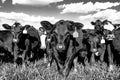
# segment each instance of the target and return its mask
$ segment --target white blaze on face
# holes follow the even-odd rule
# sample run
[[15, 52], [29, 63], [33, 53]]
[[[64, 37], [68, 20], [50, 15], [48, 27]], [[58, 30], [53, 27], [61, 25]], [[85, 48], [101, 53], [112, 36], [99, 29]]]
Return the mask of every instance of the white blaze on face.
[[27, 32], [26, 27], [23, 31], [23, 34], [27, 34]]
[[44, 34], [40, 36], [41, 44], [41, 48], [44, 49], [46, 48], [45, 39], [46, 39], [46, 35]]
[[107, 25], [104, 25], [104, 29], [106, 29], [111, 31], [115, 28], [114, 27], [112, 24], [108, 23]]
[[79, 33], [77, 31], [75, 26], [75, 31], [73, 33], [73, 37], [78, 38], [79, 37]]
[[95, 55], [98, 56], [99, 56], [99, 52], [96, 52]]
[[105, 41], [103, 37], [102, 36], [101, 43], [104, 44], [105, 42]]

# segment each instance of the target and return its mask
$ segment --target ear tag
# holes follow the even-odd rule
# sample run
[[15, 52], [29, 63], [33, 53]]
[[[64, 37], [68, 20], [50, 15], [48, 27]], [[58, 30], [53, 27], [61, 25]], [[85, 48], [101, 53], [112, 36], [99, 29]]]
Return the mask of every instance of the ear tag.
[[23, 31], [23, 34], [27, 34], [27, 32], [26, 27]]
[[102, 36], [101, 43], [104, 44], [105, 42], [105, 41], [103, 37]]
[[74, 38], [78, 38], [79, 36], [78, 32], [76, 30], [76, 26], [75, 28], [75, 32], [74, 30], [73, 36]]
[[99, 56], [99, 52], [96, 52], [95, 55], [98, 56]]

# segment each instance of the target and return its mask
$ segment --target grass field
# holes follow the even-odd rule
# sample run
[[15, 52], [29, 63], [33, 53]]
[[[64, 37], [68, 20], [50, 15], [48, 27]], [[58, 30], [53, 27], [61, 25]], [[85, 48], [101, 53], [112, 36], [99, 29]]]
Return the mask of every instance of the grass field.
[[[16, 65], [10, 64], [4, 64], [0, 66], [0, 80], [64, 80], [64, 78], [60, 75], [58, 73], [56, 68], [56, 64], [55, 63], [50, 67], [47, 66], [47, 63], [42, 62], [44, 61], [38, 61], [40, 62], [36, 62], [36, 64], [28, 64], [28, 66], [25, 66], [25, 65], [17, 67]], [[108, 71], [107, 65], [104, 63], [95, 63], [95, 64], [91, 66], [87, 65], [86, 67], [81, 66], [83, 65], [77, 64], [76, 68], [76, 72], [73, 68], [71, 71], [67, 79], [65, 80], [120, 80], [120, 68], [114, 65], [113, 64], [113, 69], [112, 71]]]

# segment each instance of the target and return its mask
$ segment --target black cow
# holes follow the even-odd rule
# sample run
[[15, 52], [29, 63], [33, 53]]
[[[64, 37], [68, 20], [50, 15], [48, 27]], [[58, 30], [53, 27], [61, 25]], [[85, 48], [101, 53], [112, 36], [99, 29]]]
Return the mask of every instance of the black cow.
[[15, 57], [15, 61], [18, 63], [19, 63], [23, 64], [21, 63], [26, 60], [31, 61], [35, 61], [37, 59], [42, 58], [42, 50], [40, 50], [40, 46], [41, 42], [40, 44], [40, 39], [38, 31], [32, 26], [29, 25], [21, 26], [20, 23], [16, 22], [11, 26], [10, 26], [7, 24], [3, 24], [3, 26], [11, 32], [12, 32], [13, 38], [13, 52]]
[[54, 23], [54, 25], [47, 21], [42, 21], [41, 24], [45, 29], [47, 33], [48, 40], [46, 41], [50, 41], [50, 45], [48, 47], [47, 45], [48, 52], [49, 50], [48, 54], [49, 52], [51, 56], [52, 54], [52, 59], [53, 57], [56, 62], [58, 69], [58, 70], [61, 74], [61, 71], [63, 68], [65, 64], [66, 60], [66, 59], [68, 56], [68, 54], [67, 54], [70, 41], [70, 37], [71, 37], [69, 33], [68, 32], [67, 26], [71, 26], [69, 25], [71, 24], [63, 20], [58, 21], [55, 25]]
[[33, 26], [29, 25], [25, 25], [24, 27], [23, 34], [22, 32], [19, 36], [19, 40], [17, 44], [17, 45], [19, 48], [19, 52], [17, 56], [22, 57], [24, 61], [28, 61], [33, 62], [37, 61], [42, 58], [43, 58], [44, 55], [42, 54], [44, 54], [42, 49], [40, 49], [41, 42], [40, 41], [39, 33], [38, 32]]
[[[100, 36], [104, 36], [104, 39], [105, 39], [105, 45], [106, 45], [106, 48], [107, 50], [106, 50], [107, 52], [106, 53], [108, 53], [108, 62], [110, 62], [108, 64], [110, 64], [108, 65], [111, 68], [112, 65], [113, 65], [113, 54], [112, 51], [116, 51], [111, 49], [115, 49], [113, 48], [113, 43], [117, 39], [115, 38], [115, 33], [114, 33], [114, 30], [107, 30], [107, 29], [104, 29], [106, 24], [107, 25], [109, 23], [112, 24], [116, 28], [116, 26], [118, 26], [118, 25], [114, 25], [114, 24], [112, 24], [112, 22], [107, 20], [101, 21], [99, 20], [95, 22], [91, 22], [94, 26], [98, 28], [94, 30], [96, 31], [97, 34], [99, 34]], [[97, 24], [99, 24], [98, 26]], [[100, 29], [99, 27], [101, 27]], [[109, 26], [108, 27], [109, 27]], [[109, 28], [108, 28], [109, 29]], [[116, 31], [115, 31], [116, 32]], [[115, 39], [114, 38], [115, 38]], [[115, 43], [114, 44], [115, 44]]]
[[[65, 76], [67, 77], [69, 73], [73, 63], [73, 59], [75, 58], [75, 53], [76, 55], [78, 48], [77, 50], [78, 44], [80, 40], [78, 39], [78, 43], [76, 39], [77, 39], [78, 36], [79, 38], [81, 34], [78, 33], [81, 32], [78, 30], [80, 30], [82, 26], [81, 22], [80, 24], [76, 23], [77, 25], [75, 26], [79, 25], [81, 26], [77, 27], [77, 29], [79, 32], [77, 32], [78, 34], [77, 36], [74, 28], [74, 22], [70, 21], [67, 21], [61, 20], [57, 22], [54, 25], [47, 21], [42, 21], [41, 24], [45, 29], [47, 33], [48, 39], [48, 41], [50, 41], [49, 49], [50, 47], [49, 51], [52, 56], [52, 60], [53, 58], [56, 62], [58, 70], [58, 72], [62, 74], [63, 76], [63, 70], [65, 70]], [[74, 36], [73, 34], [74, 32]], [[76, 46], [76, 50], [75, 48]], [[77, 38], [74, 38], [75, 37]]]
[[84, 42], [87, 46], [87, 50], [89, 54], [88, 53], [88, 58], [90, 59], [88, 59], [91, 64], [93, 64], [97, 61], [95, 60], [103, 62], [104, 60], [104, 56], [106, 48], [105, 41], [103, 35], [102, 37], [97, 34], [94, 30], [91, 30], [91, 32], [89, 32], [85, 42]]
[[12, 52], [12, 45], [13, 37], [12, 33], [8, 30], [0, 30], [0, 61], [3, 62], [7, 63], [5, 62], [10, 63], [8, 62], [13, 63], [14, 63], [14, 56]]

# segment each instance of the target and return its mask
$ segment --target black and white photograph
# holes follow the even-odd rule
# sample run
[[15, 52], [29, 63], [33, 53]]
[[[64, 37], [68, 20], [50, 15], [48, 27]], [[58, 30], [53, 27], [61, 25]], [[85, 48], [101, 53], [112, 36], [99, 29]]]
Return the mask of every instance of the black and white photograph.
[[0, 0], [0, 80], [120, 80], [120, 0]]

